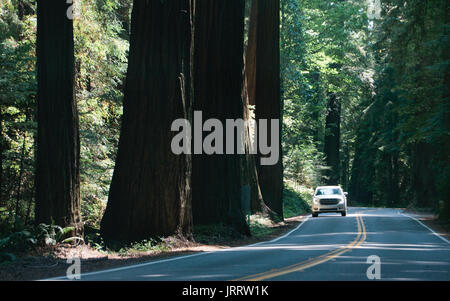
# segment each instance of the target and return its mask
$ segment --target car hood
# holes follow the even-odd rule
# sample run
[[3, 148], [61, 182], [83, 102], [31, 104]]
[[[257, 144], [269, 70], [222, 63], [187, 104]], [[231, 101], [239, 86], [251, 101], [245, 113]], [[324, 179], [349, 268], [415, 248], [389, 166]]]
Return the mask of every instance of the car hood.
[[315, 199], [344, 199], [344, 196], [342, 195], [317, 195], [319, 196], [314, 196]]

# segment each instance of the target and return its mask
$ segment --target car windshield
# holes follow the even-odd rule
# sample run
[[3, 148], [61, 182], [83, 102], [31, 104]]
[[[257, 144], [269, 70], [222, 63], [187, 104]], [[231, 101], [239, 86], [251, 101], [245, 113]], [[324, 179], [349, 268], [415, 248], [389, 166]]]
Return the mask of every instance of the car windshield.
[[317, 190], [316, 195], [341, 195], [340, 189], [338, 188], [322, 188]]

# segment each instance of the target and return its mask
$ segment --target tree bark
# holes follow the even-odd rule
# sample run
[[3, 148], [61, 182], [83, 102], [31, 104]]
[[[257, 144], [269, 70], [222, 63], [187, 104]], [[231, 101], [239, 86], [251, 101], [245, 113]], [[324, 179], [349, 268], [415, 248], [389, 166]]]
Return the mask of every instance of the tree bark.
[[178, 118], [191, 119], [191, 60], [190, 37], [191, 12], [189, 0], [177, 0], [165, 1], [155, 0], [147, 1], [135, 0], [133, 7], [129, 63], [124, 98], [124, 112], [115, 169], [110, 189], [107, 207], [101, 223], [101, 231], [106, 239], [122, 242], [129, 242], [154, 237], [176, 234], [190, 238], [192, 231], [191, 188], [191, 155], [175, 155], [171, 149], [171, 142], [176, 133], [171, 131], [171, 123]]
[[256, 77], [256, 69], [257, 47], [257, 40], [258, 6], [258, 0], [251, 0], [250, 19], [249, 23], [248, 36], [248, 44], [246, 52], [245, 61], [245, 77], [247, 86], [248, 104], [251, 105], [255, 105], [255, 99]]
[[340, 173], [339, 169], [339, 165], [340, 131], [340, 125], [341, 105], [339, 100], [334, 93], [329, 93], [328, 98], [327, 112], [326, 121], [326, 130], [324, 142], [324, 153], [326, 157], [326, 165], [330, 168], [327, 172], [327, 185], [339, 185], [339, 177]]
[[[259, 182], [256, 163], [257, 158], [258, 157], [251, 153], [251, 147], [252, 139], [255, 139], [254, 134], [249, 126], [252, 119], [250, 115], [249, 105], [254, 105], [255, 98], [256, 68], [256, 43], [253, 42], [248, 44], [245, 55], [244, 72], [243, 98], [244, 104], [244, 119], [247, 123], [246, 132], [246, 156], [244, 164], [244, 179], [243, 184], [250, 186], [251, 193], [250, 200], [250, 209], [252, 214], [259, 213], [272, 213], [271, 211], [264, 202]], [[256, 37], [257, 21], [257, 0], [251, 1], [249, 26], [248, 33], [248, 41], [255, 41]]]
[[[219, 119], [225, 126], [226, 119], [234, 119], [243, 118], [243, 103], [241, 94], [242, 90], [243, 74], [244, 0], [214, 0], [197, 0], [196, 5], [195, 44], [194, 83], [195, 98], [194, 107], [196, 111], [202, 111], [203, 120], [214, 118]], [[224, 223], [229, 224], [238, 232], [250, 235], [241, 206], [241, 172], [240, 168], [243, 155], [233, 154], [194, 155], [192, 180], [193, 188], [193, 214], [194, 224], [205, 224]], [[224, 126], [225, 135], [226, 138], [226, 130]]]
[[79, 167], [80, 151], [77, 107], [74, 97], [74, 63], [73, 24], [66, 14], [69, 5], [63, 0], [38, 0], [37, 5], [37, 66], [38, 88], [37, 113], [38, 130], [37, 137], [36, 182], [36, 223], [55, 223], [62, 226], [73, 226], [77, 234], [82, 232], [82, 227], [80, 211], [80, 184]]
[[[280, 78], [280, 50], [279, 46], [280, 40], [280, 4], [279, 0], [259, 0], [254, 2], [253, 0], [249, 33], [249, 51], [247, 57], [248, 65], [247, 72], [249, 91], [249, 103], [256, 105], [256, 119], [258, 126], [263, 118], [268, 120], [267, 135], [268, 144], [278, 143], [280, 152], [279, 161], [274, 165], [261, 165], [259, 158], [257, 161], [257, 167], [259, 183], [265, 204], [281, 219], [283, 219], [283, 202], [282, 198], [283, 190], [283, 173], [281, 139], [278, 141], [271, 141], [271, 131], [270, 120], [275, 119], [279, 119], [279, 137], [281, 137], [282, 113]], [[258, 139], [261, 139], [262, 132], [260, 130]]]
[[432, 207], [434, 204], [436, 192], [433, 174], [430, 164], [433, 152], [433, 147], [429, 143], [423, 142], [417, 142], [412, 145], [412, 190], [414, 199], [418, 207]]

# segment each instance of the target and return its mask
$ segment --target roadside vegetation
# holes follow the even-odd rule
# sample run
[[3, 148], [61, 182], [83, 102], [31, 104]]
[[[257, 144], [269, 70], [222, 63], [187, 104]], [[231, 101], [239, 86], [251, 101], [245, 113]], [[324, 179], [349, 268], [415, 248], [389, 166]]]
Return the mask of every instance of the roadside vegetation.
[[296, 186], [287, 182], [284, 187], [283, 193], [284, 205], [284, 216], [287, 218], [307, 214], [311, 212], [311, 205], [314, 192], [313, 188], [308, 188], [304, 186]]

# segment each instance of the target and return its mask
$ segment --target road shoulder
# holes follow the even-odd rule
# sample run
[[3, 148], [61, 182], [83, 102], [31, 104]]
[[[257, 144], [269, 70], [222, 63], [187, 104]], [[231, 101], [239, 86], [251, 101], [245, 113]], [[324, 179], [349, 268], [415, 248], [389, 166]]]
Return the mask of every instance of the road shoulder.
[[424, 212], [408, 209], [403, 209], [402, 213], [416, 219], [431, 229], [437, 234], [444, 238], [448, 241], [450, 241], [450, 225], [446, 224], [439, 220], [438, 216], [432, 213]]

